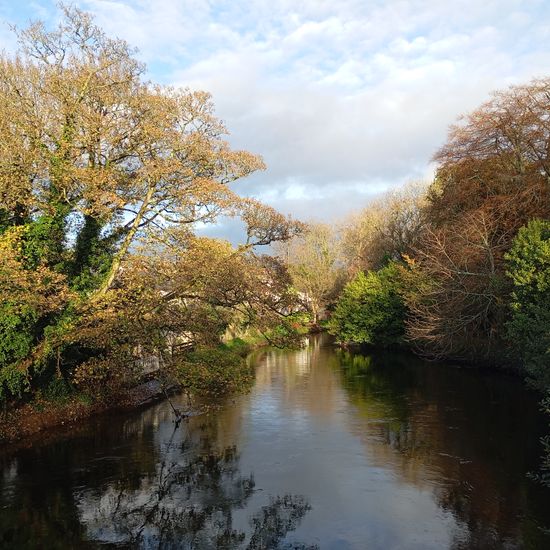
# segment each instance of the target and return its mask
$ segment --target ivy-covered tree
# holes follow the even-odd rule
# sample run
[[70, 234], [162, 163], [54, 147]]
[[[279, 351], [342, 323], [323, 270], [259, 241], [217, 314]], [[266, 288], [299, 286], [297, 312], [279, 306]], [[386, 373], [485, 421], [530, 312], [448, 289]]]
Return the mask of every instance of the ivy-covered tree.
[[[254, 246], [291, 238], [302, 226], [257, 201], [239, 196], [228, 184], [265, 167], [260, 156], [231, 149], [225, 139], [227, 131], [215, 114], [209, 93], [165, 87], [143, 80], [144, 68], [126, 42], [108, 38], [86, 13], [67, 6], [58, 28], [50, 32], [41, 22], [17, 33], [21, 47], [16, 55], [0, 54], [0, 257], [0, 290], [3, 299], [0, 314], [0, 396], [17, 396], [39, 378], [84, 376], [90, 363], [116, 366], [134, 364], [140, 349], [162, 354], [174, 329], [193, 334], [195, 340], [216, 339], [229, 321], [229, 312], [252, 303], [253, 286], [278, 289], [285, 271], [271, 264], [266, 276], [266, 262], [256, 255]], [[243, 246], [232, 250], [215, 241], [195, 241], [196, 224], [216, 223], [220, 216], [241, 216], [248, 236]], [[241, 260], [254, 268], [234, 281], [248, 292], [234, 295], [225, 278], [227, 271], [215, 272], [211, 260], [220, 254], [233, 267], [232, 259]], [[260, 291], [255, 294], [256, 306], [263, 297], [267, 303], [249, 319], [261, 325], [286, 310], [283, 297], [278, 301]], [[177, 272], [184, 262], [195, 268]], [[173, 274], [172, 283], [164, 276], [155, 274]]]

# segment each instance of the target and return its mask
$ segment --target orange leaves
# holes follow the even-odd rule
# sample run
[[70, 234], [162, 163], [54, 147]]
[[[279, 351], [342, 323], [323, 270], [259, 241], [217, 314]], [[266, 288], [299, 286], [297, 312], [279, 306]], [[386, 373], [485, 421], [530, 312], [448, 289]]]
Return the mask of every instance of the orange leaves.
[[550, 215], [550, 188], [547, 181], [550, 176], [550, 118], [550, 77], [519, 86], [515, 86], [495, 94], [494, 98], [462, 119], [461, 123], [451, 127], [447, 143], [438, 151], [434, 158], [439, 163], [437, 182], [440, 192], [432, 207], [433, 213], [443, 219], [459, 214], [463, 210], [481, 208], [488, 210], [495, 201], [507, 202], [514, 211], [517, 222], [516, 229], [532, 217]]
[[430, 223], [415, 251], [418, 279], [417, 292], [411, 294], [409, 307], [413, 315], [409, 323], [409, 337], [428, 346], [431, 353], [497, 361], [507, 352], [504, 342], [509, 285], [504, 273], [504, 256], [519, 228], [533, 217], [547, 218], [550, 214], [550, 187], [547, 180], [550, 175], [550, 79], [546, 78], [496, 93], [492, 99], [451, 127], [448, 140], [434, 157], [439, 164], [435, 181], [430, 191], [426, 214]]
[[268, 245], [280, 241], [286, 241], [295, 236], [299, 235], [305, 231], [306, 225], [281, 214], [274, 209], [253, 199], [242, 199], [240, 207], [240, 216], [246, 224], [247, 234], [247, 245]]
[[[0, 290], [15, 308], [31, 308], [37, 318], [28, 335], [35, 349], [23, 362], [28, 365], [57, 356], [57, 365], [97, 382], [119, 378], [118, 371], [130, 375], [137, 355], [171, 353], [175, 342], [216, 341], [237, 315], [249, 322], [272, 320], [285, 309], [288, 283], [283, 272], [253, 254], [253, 246], [290, 238], [302, 229], [300, 224], [251, 199], [240, 197], [227, 184], [266, 167], [259, 156], [243, 151], [233, 151], [225, 139], [228, 130], [216, 116], [209, 93], [170, 88], [141, 80], [144, 68], [134, 57], [134, 51], [123, 41], [108, 38], [88, 15], [75, 8], [63, 8], [64, 14], [57, 29], [50, 31], [40, 22], [19, 33], [21, 48], [17, 57], [0, 55], [0, 216], [5, 231], [0, 237]], [[195, 238], [196, 224], [213, 223], [221, 216], [242, 216], [247, 226], [249, 241], [237, 250], [224, 242]], [[15, 225], [24, 224], [36, 233], [33, 245], [24, 250], [25, 230]]]

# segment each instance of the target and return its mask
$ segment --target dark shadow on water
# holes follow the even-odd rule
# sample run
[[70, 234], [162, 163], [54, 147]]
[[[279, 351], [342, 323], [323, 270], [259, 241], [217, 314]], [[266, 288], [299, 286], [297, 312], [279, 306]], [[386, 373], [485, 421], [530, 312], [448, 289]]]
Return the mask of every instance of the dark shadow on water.
[[258, 366], [255, 385], [251, 393], [231, 400], [212, 413], [187, 419], [176, 429], [169, 404], [160, 403], [140, 411], [87, 421], [70, 435], [10, 453], [0, 451], [0, 549], [133, 548], [192, 549], [386, 549], [390, 548], [439, 549], [550, 549], [550, 538], [545, 530], [550, 524], [550, 490], [528, 478], [527, 473], [537, 469], [546, 422], [538, 410], [538, 397], [525, 390], [519, 378], [428, 363], [406, 353], [347, 353], [325, 344], [323, 335], [313, 338], [309, 347], [298, 351], [260, 351], [251, 359]]
[[143, 439], [150, 442], [152, 434], [145, 431], [139, 441], [124, 447], [122, 455], [114, 441], [110, 441], [113, 454], [93, 457], [92, 445], [79, 450], [78, 442], [65, 441], [39, 450], [39, 457], [29, 450], [19, 453], [10, 467], [9, 461], [3, 463], [2, 504], [0, 519], [0, 548], [26, 549], [31, 548], [87, 548], [238, 549], [257, 550], [269, 548], [300, 549], [314, 549], [318, 546], [285, 542], [286, 535], [294, 530], [311, 508], [305, 497], [291, 494], [270, 497], [268, 503], [249, 516], [248, 526], [234, 528], [233, 513], [244, 508], [256, 489], [253, 475], [243, 476], [239, 470], [239, 455], [235, 446], [229, 446], [219, 452], [210, 447], [209, 429], [206, 425], [190, 427], [185, 423], [179, 427], [174, 426], [171, 433], [158, 447], [143, 444]]
[[441, 508], [450, 511], [464, 528], [456, 534], [451, 545], [452, 549], [550, 548], [548, 502], [549, 492], [531, 479], [526, 473], [537, 469], [540, 452], [540, 438], [547, 426], [539, 415], [537, 397], [523, 387], [521, 379], [509, 375], [458, 368], [427, 362], [405, 353], [379, 353], [375, 355], [361, 355], [338, 350], [340, 372], [343, 384], [360, 414], [385, 420], [370, 427], [398, 459], [390, 461], [398, 473], [412, 481], [421, 467], [428, 470], [425, 479], [435, 474], [434, 493]]

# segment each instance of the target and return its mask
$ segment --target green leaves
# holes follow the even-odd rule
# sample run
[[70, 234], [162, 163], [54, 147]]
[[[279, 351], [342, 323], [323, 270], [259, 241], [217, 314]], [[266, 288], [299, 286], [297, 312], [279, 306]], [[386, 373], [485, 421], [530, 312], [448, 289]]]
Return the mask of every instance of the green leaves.
[[20, 311], [12, 304], [5, 302], [0, 305], [0, 402], [8, 395], [20, 396], [28, 387], [29, 383], [27, 371], [16, 366], [17, 361], [25, 358], [30, 351], [33, 343], [33, 330], [36, 317], [35, 312], [30, 308]]
[[511, 305], [512, 315], [508, 327], [509, 337], [520, 350], [526, 371], [536, 386], [542, 389], [550, 388], [550, 221], [534, 219], [520, 229], [509, 252], [505, 256], [507, 263], [507, 274], [513, 282], [513, 288]]
[[329, 323], [329, 331], [337, 337], [341, 342], [387, 346], [403, 343], [405, 307], [400, 294], [401, 285], [399, 267], [395, 262], [391, 262], [386, 266], [378, 271], [360, 272], [344, 289]]
[[[19, 397], [21, 390], [43, 388], [54, 374], [101, 394], [132, 384], [145, 363], [193, 346], [217, 346], [231, 321], [258, 325], [267, 333], [290, 311], [289, 279], [282, 266], [256, 255], [253, 246], [288, 239], [303, 230], [303, 226], [253, 199], [239, 196], [226, 184], [265, 167], [260, 156], [229, 148], [223, 123], [216, 116], [209, 93], [164, 87], [141, 79], [144, 68], [124, 41], [109, 39], [88, 15], [75, 8], [66, 8], [57, 30], [50, 31], [40, 22], [19, 33], [21, 48], [16, 57], [0, 55], [0, 342], [0, 400]], [[240, 216], [246, 225], [248, 240], [242, 247], [194, 237], [197, 224], [214, 223], [221, 216]], [[219, 373], [221, 384], [230, 383]]]

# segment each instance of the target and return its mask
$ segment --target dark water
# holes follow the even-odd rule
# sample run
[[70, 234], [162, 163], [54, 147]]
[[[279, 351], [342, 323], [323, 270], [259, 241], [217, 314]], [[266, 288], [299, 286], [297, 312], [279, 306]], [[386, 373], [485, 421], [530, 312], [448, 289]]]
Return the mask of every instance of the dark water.
[[309, 348], [295, 352], [261, 352], [253, 359], [257, 364], [256, 385], [250, 394], [228, 401], [221, 410], [195, 417], [175, 428], [167, 402], [124, 416], [94, 419], [67, 434], [14, 453], [0, 452], [0, 548], [98, 548], [336, 548], [340, 549], [550, 548], [544, 528], [550, 527], [550, 492], [525, 477], [529, 471], [536, 470], [541, 450], [537, 440], [545, 428], [534, 396], [525, 391], [517, 379], [422, 362], [410, 355], [351, 355], [321, 344], [323, 339], [313, 339]]

